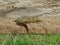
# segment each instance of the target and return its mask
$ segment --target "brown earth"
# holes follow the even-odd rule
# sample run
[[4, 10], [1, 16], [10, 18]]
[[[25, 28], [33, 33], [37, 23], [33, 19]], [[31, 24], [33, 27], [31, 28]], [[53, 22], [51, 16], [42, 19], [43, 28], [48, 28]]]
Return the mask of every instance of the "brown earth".
[[[48, 19], [46, 19], [46, 18], [41, 21], [43, 22], [35, 23], [27, 24], [29, 29], [29, 33], [31, 34], [35, 33], [33, 34], [44, 34], [49, 33], [47, 34], [54, 33], [60, 33], [60, 22], [59, 18], [57, 19], [50, 19], [52, 18]], [[14, 34], [18, 33], [22, 34], [26, 34], [27, 33], [25, 28], [22, 26], [20, 26], [16, 25], [16, 23], [7, 19], [3, 18], [5, 19], [1, 19], [0, 22], [0, 33], [6, 34], [4, 33], [12, 32]], [[46, 31], [47, 29], [47, 33]]]
[[[44, 16], [40, 17], [41, 20], [41, 22], [38, 22], [38, 23], [31, 23], [26, 25], [28, 25], [28, 29], [29, 29], [29, 34], [45, 34], [48, 33], [48, 34], [51, 34], [52, 33], [52, 34], [55, 34], [55, 33], [60, 33], [60, 4], [57, 3], [57, 4], [47, 4], [47, 5], [42, 4], [42, 5], [38, 5], [38, 6], [36, 6], [32, 4], [29, 7], [35, 8], [36, 7], [36, 8], [40, 8], [41, 7], [41, 8], [50, 8], [50, 9], [53, 9], [53, 12], [50, 13], [44, 14]], [[3, 4], [3, 6], [0, 5], [0, 33], [2, 33], [5, 34], [9, 32], [12, 32], [13, 34], [20, 33], [20, 34], [26, 34], [27, 32], [26, 29], [23, 26], [18, 26], [18, 25], [16, 25], [16, 23], [14, 21], [16, 17], [15, 14], [18, 14], [18, 13], [16, 13], [16, 11], [15, 12], [14, 11], [5, 15], [5, 13], [4, 12], [8, 12], [10, 10], [14, 9], [14, 7], [12, 7], [14, 5], [16, 7], [18, 6], [19, 7], [18, 4], [14, 5], [15, 3], [13, 3], [13, 5], [11, 5], [11, 3], [6, 5]], [[13, 18], [11, 19], [8, 16], [11, 16], [11, 15], [15, 16], [14, 20]], [[8, 18], [5, 17], [6, 15], [9, 15], [7, 16]], [[2, 14], [4, 15], [1, 17]], [[21, 12], [20, 10], [19, 12]], [[2, 13], [1, 10], [2, 10]], [[24, 13], [25, 14], [24, 12], [22, 14]], [[16, 6], [17, 5], [17, 6]], [[20, 5], [21, 6], [21, 5]], [[28, 7], [28, 6], [27, 7]], [[17, 10], [18, 11], [18, 10]], [[4, 14], [3, 13], [4, 13]], [[15, 14], [14, 14], [15, 13]], [[27, 14], [27, 13], [26, 13]], [[34, 13], [33, 13], [34, 14]], [[40, 14], [40, 13], [39, 13]]]

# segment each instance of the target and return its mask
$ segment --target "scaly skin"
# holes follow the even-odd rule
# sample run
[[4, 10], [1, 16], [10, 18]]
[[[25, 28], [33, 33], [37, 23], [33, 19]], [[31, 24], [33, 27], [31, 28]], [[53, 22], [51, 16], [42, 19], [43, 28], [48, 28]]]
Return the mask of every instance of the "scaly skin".
[[24, 26], [26, 28], [27, 32], [28, 33], [29, 33], [27, 24], [32, 23], [40, 22], [42, 20], [39, 19], [39, 15], [37, 16], [23, 16], [19, 17], [15, 20], [16, 24], [20, 26]]

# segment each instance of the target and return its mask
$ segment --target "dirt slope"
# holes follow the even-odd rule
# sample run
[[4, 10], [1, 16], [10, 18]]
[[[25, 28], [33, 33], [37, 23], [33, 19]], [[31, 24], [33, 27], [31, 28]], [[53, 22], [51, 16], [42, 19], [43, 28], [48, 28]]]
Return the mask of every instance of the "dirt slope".
[[[23, 26], [18, 26], [18, 25], [16, 25], [16, 23], [14, 21], [18, 17], [23, 15], [27, 15], [27, 16], [35, 16], [35, 15], [40, 15], [43, 14], [40, 18], [41, 19], [41, 22], [38, 22], [38, 23], [31, 23], [26, 25], [28, 25], [29, 33], [32, 34], [34, 33], [34, 34], [45, 34], [48, 33], [48, 34], [53, 33], [54, 34], [54, 33], [60, 33], [60, 2], [58, 0], [57, 1], [47, 1], [47, 0], [43, 1], [43, 0], [40, 0], [40, 3], [39, 0], [36, 1], [36, 0], [34, 1], [34, 0], [23, 1], [23, 0], [19, 2], [19, 0], [15, 1], [14, 0], [12, 1], [11, 0], [10, 1], [8, 0], [8, 1], [0, 1], [0, 33], [6, 34], [5, 33], [12, 32], [13, 34], [20, 33], [20, 34], [26, 34], [27, 32], [26, 29]], [[25, 2], [24, 4], [23, 2]], [[52, 2], [54, 2], [53, 4]], [[47, 1], [47, 4], [46, 1]], [[9, 2], [7, 3], [7, 2]], [[19, 2], [19, 3], [18, 2]]]

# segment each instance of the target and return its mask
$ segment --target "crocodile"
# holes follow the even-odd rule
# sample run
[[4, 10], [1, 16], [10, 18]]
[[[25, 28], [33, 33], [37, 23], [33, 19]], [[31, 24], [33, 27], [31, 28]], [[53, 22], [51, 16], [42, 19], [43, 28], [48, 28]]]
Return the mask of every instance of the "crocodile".
[[26, 28], [27, 32], [28, 33], [29, 33], [27, 24], [32, 23], [41, 22], [41, 19], [38, 18], [43, 15], [38, 15], [36, 16], [24, 16], [18, 17], [15, 21], [18, 26], [22, 26]]

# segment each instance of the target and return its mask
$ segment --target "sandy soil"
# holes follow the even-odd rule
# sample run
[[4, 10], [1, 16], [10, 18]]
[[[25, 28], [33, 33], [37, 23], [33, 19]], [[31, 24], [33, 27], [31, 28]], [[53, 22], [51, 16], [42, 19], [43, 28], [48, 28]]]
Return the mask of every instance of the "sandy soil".
[[[35, 15], [41, 15], [42, 14], [42, 16], [40, 18], [41, 19], [41, 22], [38, 22], [38, 23], [31, 23], [26, 25], [28, 25], [28, 29], [29, 29], [29, 34], [33, 34], [34, 33], [34, 34], [46, 34], [47, 33], [50, 34], [50, 33], [55, 34], [55, 33], [60, 33], [60, 4], [59, 4], [59, 1], [56, 1], [55, 3], [54, 1], [49, 2], [47, 1], [47, 3], [46, 3], [46, 0], [44, 1], [42, 0], [40, 3], [39, 0], [38, 1], [31, 0], [31, 2], [29, 2], [30, 0], [27, 1], [23, 1], [23, 0], [21, 1], [21, 3], [19, 1], [8, 1], [8, 4], [7, 1], [4, 1], [3, 2], [1, 1], [1, 3], [0, 3], [0, 33], [2, 33], [5, 34], [9, 32], [12, 32], [13, 34], [20, 33], [20, 34], [26, 34], [27, 32], [26, 29], [23, 26], [18, 26], [18, 25], [16, 25], [16, 23], [14, 21], [18, 17], [22, 16], [22, 15], [27, 15], [27, 16], [35, 16]], [[25, 2], [24, 4], [23, 2]], [[54, 2], [53, 4], [52, 2]], [[18, 3], [19, 2], [19, 3]], [[29, 3], [28, 2], [29, 2]]]

